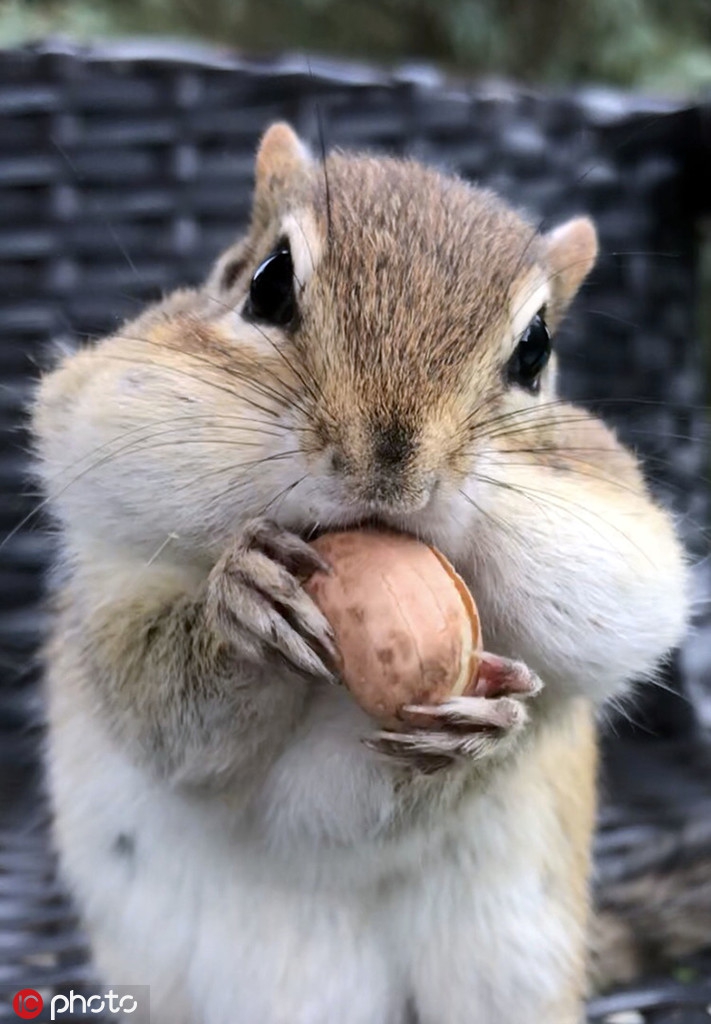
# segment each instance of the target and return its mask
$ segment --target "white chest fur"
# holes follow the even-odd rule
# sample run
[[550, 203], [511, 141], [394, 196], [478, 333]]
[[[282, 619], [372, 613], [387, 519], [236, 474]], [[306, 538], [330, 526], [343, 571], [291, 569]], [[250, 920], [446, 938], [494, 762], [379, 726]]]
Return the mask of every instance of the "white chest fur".
[[416, 1008], [420, 1024], [470, 1024], [473, 1006], [480, 1024], [518, 1024], [525, 1006], [527, 1022], [544, 1022], [580, 941], [580, 923], [546, 891], [546, 859], [557, 844], [560, 822], [539, 798], [533, 782], [510, 770], [495, 791], [480, 792], [461, 776], [448, 787], [437, 784], [411, 822], [391, 778], [376, 768], [358, 740], [367, 723], [339, 691], [326, 691], [299, 734], [255, 790], [206, 795], [171, 792], [136, 768], [77, 709], [54, 729], [50, 766], [64, 868], [86, 917], [99, 969], [109, 984], [150, 984], [154, 1024], [404, 1024], [408, 1006]]

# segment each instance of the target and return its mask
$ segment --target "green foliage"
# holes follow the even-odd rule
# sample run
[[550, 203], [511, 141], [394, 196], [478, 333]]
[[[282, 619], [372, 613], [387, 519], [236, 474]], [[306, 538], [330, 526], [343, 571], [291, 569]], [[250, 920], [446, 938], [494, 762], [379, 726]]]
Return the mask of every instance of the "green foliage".
[[0, 40], [7, 44], [60, 31], [80, 38], [145, 33], [200, 38], [254, 53], [296, 48], [386, 62], [421, 59], [438, 62], [458, 72], [500, 74], [526, 81], [565, 83], [595, 80], [667, 91], [694, 90], [711, 86], [711, 0], [441, 0], [0, 0]]

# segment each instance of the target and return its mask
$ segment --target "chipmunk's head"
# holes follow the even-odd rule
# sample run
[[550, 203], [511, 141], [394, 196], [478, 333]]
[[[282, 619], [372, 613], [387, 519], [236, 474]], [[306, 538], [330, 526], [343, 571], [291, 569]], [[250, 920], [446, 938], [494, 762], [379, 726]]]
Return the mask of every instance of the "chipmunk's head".
[[454, 485], [466, 476], [479, 448], [493, 443], [505, 416], [542, 407], [554, 393], [551, 336], [596, 256], [596, 233], [589, 219], [576, 219], [544, 235], [492, 193], [409, 161], [334, 153], [323, 162], [315, 160], [288, 126], [276, 123], [264, 136], [257, 158], [253, 221], [248, 239], [222, 257], [209, 284], [249, 325], [267, 357], [282, 353], [282, 371], [299, 394], [299, 444], [313, 480], [317, 477], [330, 506], [406, 514], [426, 507], [436, 489]]
[[[317, 161], [286, 124], [268, 129], [258, 150], [252, 223], [246, 237], [223, 255], [203, 289], [173, 296], [88, 354], [84, 352], [45, 384], [36, 421], [40, 434], [54, 439], [54, 462], [70, 451], [91, 462], [90, 438], [104, 450], [79, 485], [111, 492], [120, 529], [140, 523], [156, 544], [168, 531], [194, 545], [221, 544], [239, 519], [266, 512], [301, 530], [375, 519], [427, 533], [426, 518], [453, 498], [496, 448], [531, 450], [556, 445], [546, 407], [554, 391], [551, 335], [596, 256], [596, 233], [588, 219], [576, 219], [544, 235], [493, 194], [413, 162], [337, 153]], [[88, 513], [97, 506], [95, 496], [85, 502]]]

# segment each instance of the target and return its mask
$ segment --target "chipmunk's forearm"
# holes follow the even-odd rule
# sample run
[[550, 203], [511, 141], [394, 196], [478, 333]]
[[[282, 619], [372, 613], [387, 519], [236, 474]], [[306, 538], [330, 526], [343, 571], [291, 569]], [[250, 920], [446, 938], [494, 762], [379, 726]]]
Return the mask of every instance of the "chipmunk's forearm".
[[82, 647], [77, 658], [114, 734], [161, 775], [177, 782], [204, 783], [249, 772], [256, 762], [262, 766], [280, 751], [281, 743], [300, 714], [306, 690], [297, 677], [284, 679], [282, 673], [268, 674], [265, 668], [246, 659], [234, 645], [225, 641], [214, 626], [204, 585], [191, 594], [160, 585], [152, 587], [144, 582], [136, 593], [114, 593], [91, 606], [84, 592], [79, 602], [71, 586], [64, 594], [65, 608], [57, 635], [65, 645], [75, 636]]

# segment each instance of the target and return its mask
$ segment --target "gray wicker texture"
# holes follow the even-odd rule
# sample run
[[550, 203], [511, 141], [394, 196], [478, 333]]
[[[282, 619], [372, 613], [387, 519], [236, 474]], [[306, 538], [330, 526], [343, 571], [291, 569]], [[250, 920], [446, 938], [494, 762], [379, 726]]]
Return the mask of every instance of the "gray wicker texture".
[[[0, 992], [23, 987], [77, 986], [87, 981], [86, 946], [49, 854], [36, 746], [44, 725], [34, 657], [42, 631], [41, 580], [52, 545], [28, 476], [23, 411], [39, 366], [46, 363], [51, 343], [99, 337], [168, 288], [198, 280], [248, 217], [254, 148], [261, 132], [275, 118], [287, 119], [314, 144], [353, 146], [422, 158], [497, 189], [548, 227], [572, 213], [590, 211], [600, 228], [602, 257], [559, 338], [564, 393], [600, 411], [645, 458], [648, 474], [659, 494], [677, 510], [688, 545], [698, 559], [705, 557], [708, 511], [702, 362], [695, 332], [698, 224], [710, 211], [707, 182], [711, 179], [711, 120], [707, 108], [649, 101], [599, 90], [559, 96], [530, 94], [503, 84], [450, 83], [426, 67], [385, 74], [364, 67], [288, 58], [261, 63], [242, 61], [218, 51], [149, 42], [83, 50], [57, 42], [0, 54], [0, 432], [0, 667]], [[686, 845], [689, 820], [709, 820], [711, 786], [697, 734], [707, 715], [711, 658], [711, 575], [703, 567], [697, 574], [701, 608], [696, 635], [670, 669], [670, 683], [692, 700], [650, 697], [643, 711], [664, 742], [630, 736], [624, 750], [611, 740], [610, 765], [624, 764], [615, 801], [603, 809], [598, 851], [602, 883], [647, 866], [652, 848], [661, 872]], [[683, 986], [660, 981], [593, 1003], [590, 1020], [602, 1020], [614, 1011], [637, 1007], [651, 1024], [708, 1020], [711, 984]], [[649, 758], [661, 781], [642, 790], [634, 777], [635, 757]], [[709, 830], [694, 833], [697, 854], [711, 851]], [[0, 1021], [16, 1019], [0, 997]]]

